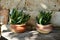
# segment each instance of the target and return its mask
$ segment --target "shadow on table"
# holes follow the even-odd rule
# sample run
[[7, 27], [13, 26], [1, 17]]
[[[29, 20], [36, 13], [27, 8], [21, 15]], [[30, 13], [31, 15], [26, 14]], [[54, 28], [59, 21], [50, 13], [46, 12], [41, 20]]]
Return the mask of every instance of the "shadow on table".
[[33, 35], [32, 32], [26, 32], [24, 33], [16, 33], [18, 34], [10, 33], [9, 35], [11, 38], [12, 40], [14, 38], [18, 40], [29, 40], [32, 35]]
[[35, 39], [36, 40], [60, 40], [60, 30], [53, 30], [51, 33], [47, 34], [43, 34], [39, 33]]
[[56, 31], [52, 31], [51, 33], [47, 34], [43, 34], [36, 32], [38, 31], [33, 31], [22, 33], [16, 34], [12, 33], [10, 34], [11, 38], [11, 39], [16, 38], [18, 40], [60, 40], [60, 30], [58, 31], [54, 30]]
[[2, 36], [1, 35], [0, 40], [9, 40], [7, 39]]

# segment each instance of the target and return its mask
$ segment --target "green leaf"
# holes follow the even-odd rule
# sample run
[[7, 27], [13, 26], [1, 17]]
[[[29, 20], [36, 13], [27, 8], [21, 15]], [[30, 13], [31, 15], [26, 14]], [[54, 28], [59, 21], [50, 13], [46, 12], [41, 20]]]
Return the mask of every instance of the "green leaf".
[[30, 16], [25, 14], [23, 19], [22, 22], [23, 23], [24, 23], [30, 19]]
[[11, 19], [11, 24], [19, 24], [26, 23], [29, 19], [30, 18], [29, 14], [26, 14], [22, 11], [24, 10], [18, 11], [17, 9], [13, 9], [10, 15], [10, 17], [12, 20]]
[[38, 23], [44, 25], [49, 24], [52, 16], [52, 12], [47, 11], [49, 12], [45, 11], [41, 11], [37, 17], [36, 19]]

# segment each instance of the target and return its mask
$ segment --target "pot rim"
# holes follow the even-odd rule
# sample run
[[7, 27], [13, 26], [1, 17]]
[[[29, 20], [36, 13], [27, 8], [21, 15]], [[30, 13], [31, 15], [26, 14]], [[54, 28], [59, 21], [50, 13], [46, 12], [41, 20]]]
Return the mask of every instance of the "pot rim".
[[27, 25], [25, 24], [9, 24], [12, 25]]
[[19, 24], [21, 25], [17, 24], [11, 24], [10, 26], [14, 25], [17, 26], [22, 26], [27, 24]]
[[[35, 25], [43, 25], [41, 24], [35, 23], [37, 24]], [[51, 24], [46, 24], [49, 25], [53, 25]], [[46, 26], [45, 24], [44, 26]]]

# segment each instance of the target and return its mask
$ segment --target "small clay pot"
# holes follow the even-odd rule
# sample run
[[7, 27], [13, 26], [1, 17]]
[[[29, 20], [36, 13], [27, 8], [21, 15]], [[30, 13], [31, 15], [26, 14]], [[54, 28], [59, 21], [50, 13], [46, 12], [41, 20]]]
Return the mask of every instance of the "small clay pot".
[[52, 24], [45, 25], [37, 24], [37, 28], [36, 26], [37, 32], [38, 30], [41, 34], [42, 33], [46, 34], [51, 32], [52, 30]]
[[10, 26], [10, 30], [15, 33], [22, 33], [26, 31], [26, 25], [25, 24], [21, 24], [19, 25], [12, 25]]

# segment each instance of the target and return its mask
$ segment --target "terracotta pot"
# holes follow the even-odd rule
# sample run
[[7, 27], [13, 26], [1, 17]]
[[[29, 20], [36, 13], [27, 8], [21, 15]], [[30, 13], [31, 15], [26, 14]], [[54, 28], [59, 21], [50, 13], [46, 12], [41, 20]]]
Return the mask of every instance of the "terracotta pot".
[[22, 24], [18, 25], [12, 25], [10, 26], [10, 30], [15, 33], [21, 33], [25, 31], [26, 31], [26, 25], [25, 24]]
[[52, 31], [52, 25], [51, 24], [45, 25], [37, 24], [37, 28], [36, 26], [37, 31], [39, 31], [41, 33], [46, 33], [44, 34], [49, 33]]

